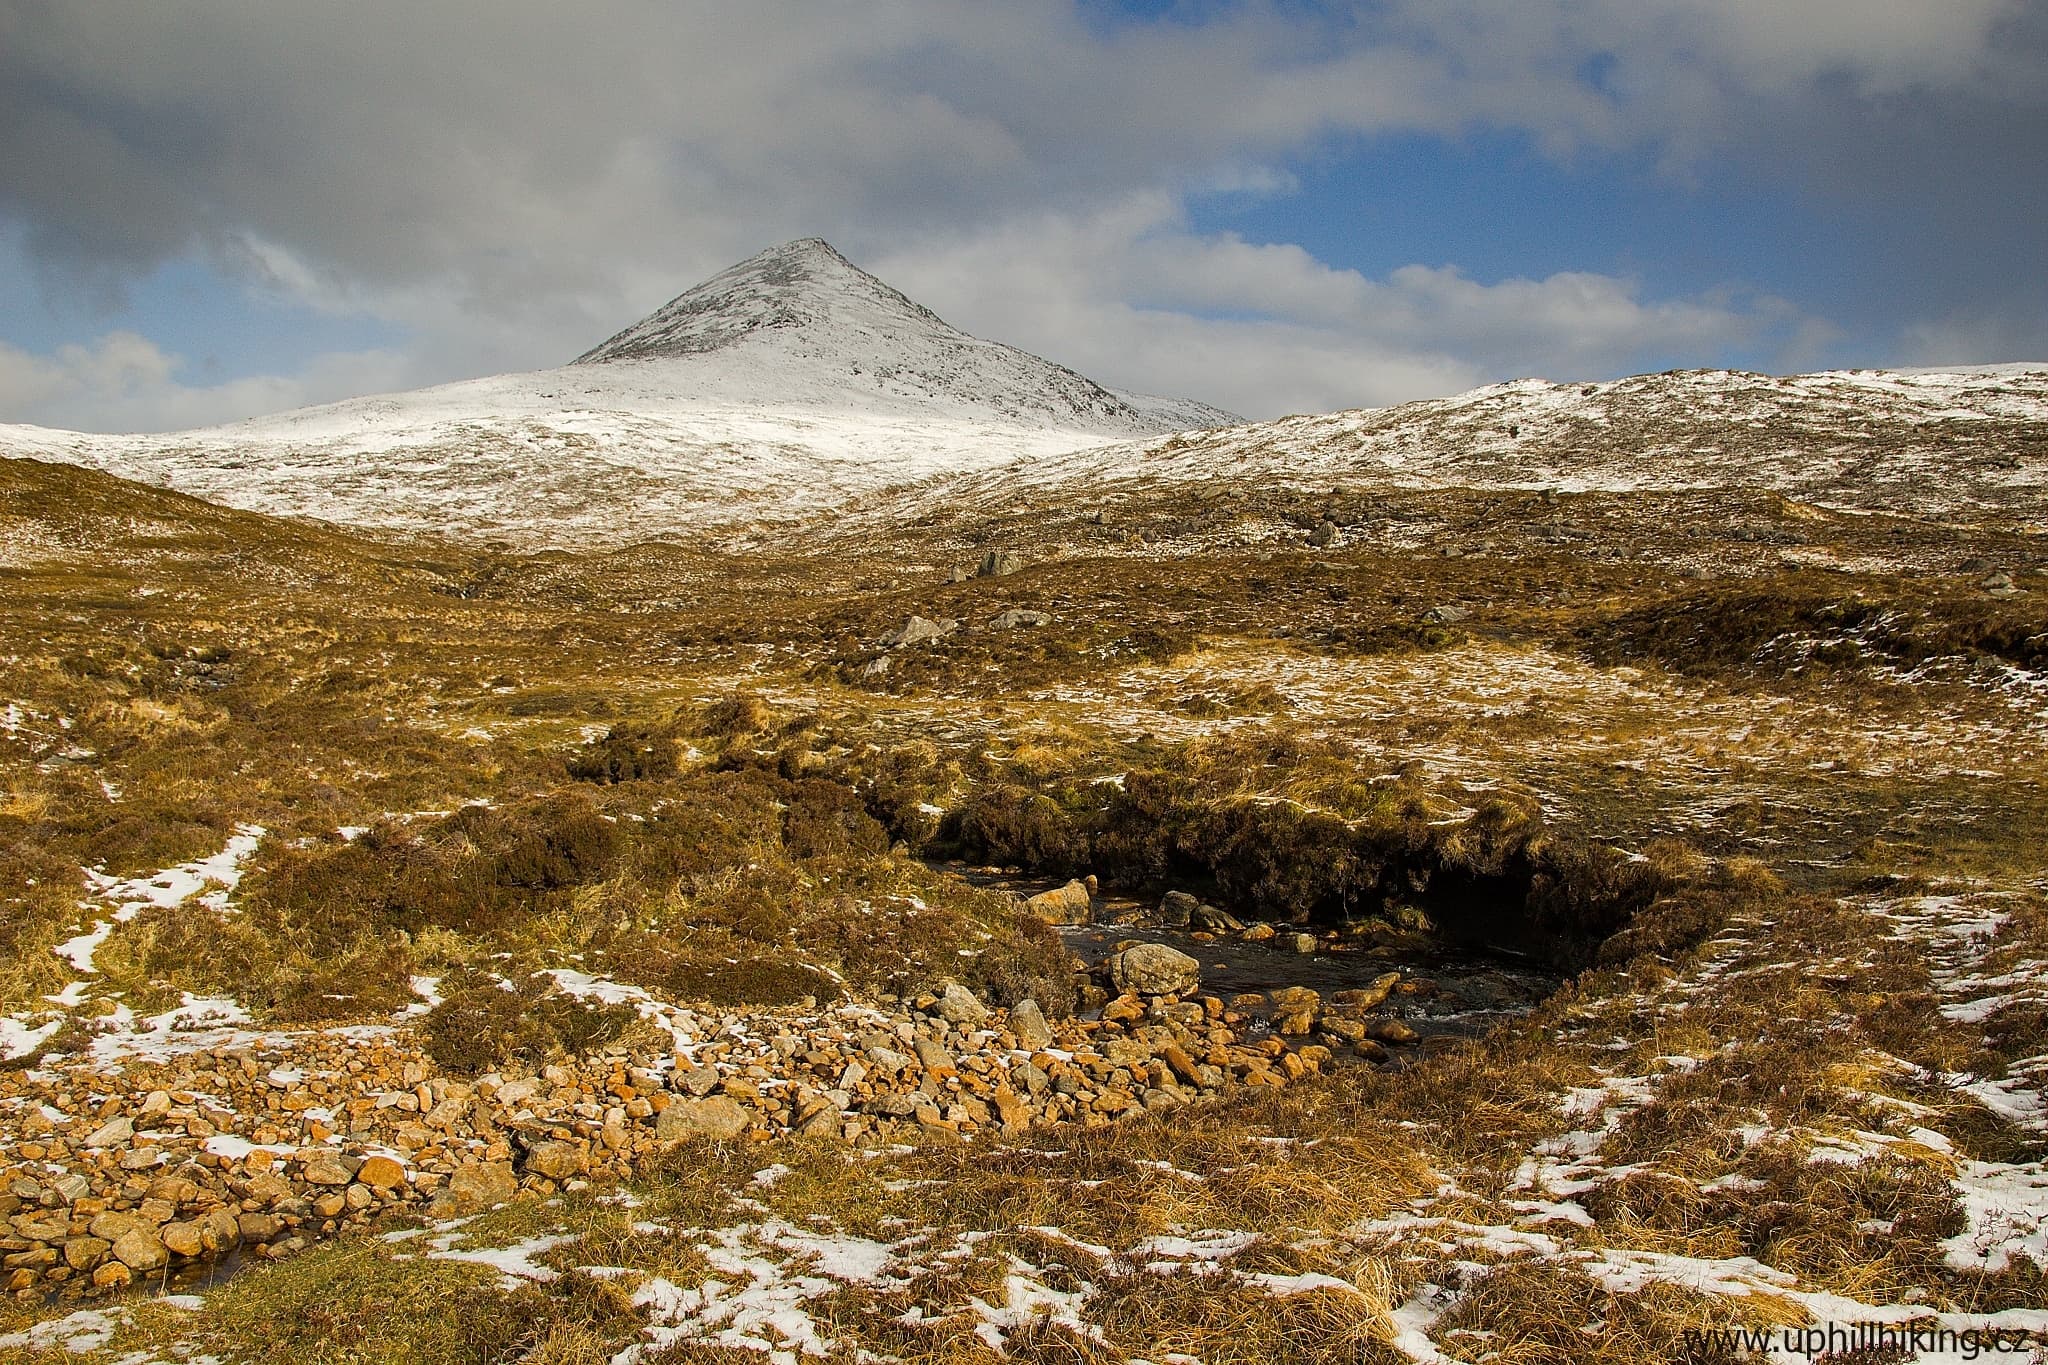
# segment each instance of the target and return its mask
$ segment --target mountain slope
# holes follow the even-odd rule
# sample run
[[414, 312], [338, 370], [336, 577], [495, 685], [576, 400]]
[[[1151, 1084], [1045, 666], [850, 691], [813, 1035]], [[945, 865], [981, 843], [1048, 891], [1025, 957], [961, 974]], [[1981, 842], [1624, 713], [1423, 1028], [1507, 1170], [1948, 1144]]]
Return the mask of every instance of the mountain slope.
[[1049, 487], [1126, 493], [1142, 487], [1168, 497], [1176, 486], [1248, 484], [1313, 488], [1349, 481], [1366, 487], [1642, 491], [1728, 488], [1772, 491], [1826, 506], [2041, 524], [2048, 519], [2048, 364], [1919, 371], [1846, 371], [1782, 377], [1732, 371], [1678, 371], [1589, 384], [1523, 380], [1391, 408], [1296, 417], [1066, 454], [934, 482], [923, 494], [959, 507], [1041, 500]]
[[350, 400], [201, 431], [123, 438], [0, 426], [0, 453], [67, 460], [251, 510], [410, 530], [456, 532], [537, 544], [612, 541], [811, 515], [883, 486], [1235, 418], [1198, 404], [1120, 394], [1027, 353], [965, 335], [852, 265], [824, 242], [808, 239], [769, 250], [720, 274], [562, 369], [471, 380], [402, 394]]

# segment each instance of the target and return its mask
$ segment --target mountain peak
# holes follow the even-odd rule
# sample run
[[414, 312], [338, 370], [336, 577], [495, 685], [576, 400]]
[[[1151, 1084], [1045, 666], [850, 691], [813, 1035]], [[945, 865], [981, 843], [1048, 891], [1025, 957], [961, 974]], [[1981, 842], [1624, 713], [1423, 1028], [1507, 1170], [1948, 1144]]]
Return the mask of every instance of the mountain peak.
[[661, 362], [659, 382], [677, 396], [761, 406], [798, 404], [847, 411], [966, 418], [1015, 426], [1135, 435], [1230, 423], [1240, 419], [1202, 404], [1119, 393], [1036, 355], [964, 333], [848, 260], [821, 238], [803, 238], [770, 248], [713, 276], [580, 357], [575, 365], [596, 367], [618, 362]]
[[790, 332], [872, 334], [878, 332], [954, 332], [935, 315], [850, 262], [823, 238], [797, 239], [763, 251], [711, 277], [576, 359], [575, 364], [668, 358], [722, 351], [762, 333]]

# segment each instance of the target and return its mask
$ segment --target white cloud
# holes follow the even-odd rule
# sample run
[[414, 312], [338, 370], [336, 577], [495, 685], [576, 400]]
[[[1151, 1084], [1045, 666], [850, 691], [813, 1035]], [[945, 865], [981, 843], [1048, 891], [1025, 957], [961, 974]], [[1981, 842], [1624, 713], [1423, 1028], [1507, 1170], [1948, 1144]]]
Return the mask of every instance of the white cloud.
[[132, 331], [115, 331], [89, 345], [66, 345], [50, 356], [38, 356], [0, 341], [0, 415], [7, 420], [52, 427], [112, 432], [180, 430], [396, 387], [403, 370], [402, 358], [387, 352], [337, 353], [318, 357], [294, 375], [254, 375], [212, 385], [188, 385], [177, 378], [183, 362]]
[[1033, 349], [1105, 382], [1151, 391], [1193, 395], [1252, 416], [1385, 404], [1447, 393], [1505, 377], [1538, 374], [1559, 379], [1617, 374], [1669, 355], [1710, 356], [1734, 347], [1810, 342], [1796, 308], [1770, 297], [1724, 296], [1652, 301], [1631, 280], [1583, 272], [1480, 283], [1453, 269], [1407, 265], [1380, 279], [1330, 267], [1296, 246], [1253, 245], [1227, 235], [1195, 235], [1182, 227], [1169, 198], [1154, 194], [1085, 219], [1042, 215], [949, 243], [927, 243], [876, 263], [880, 273], [958, 325]]

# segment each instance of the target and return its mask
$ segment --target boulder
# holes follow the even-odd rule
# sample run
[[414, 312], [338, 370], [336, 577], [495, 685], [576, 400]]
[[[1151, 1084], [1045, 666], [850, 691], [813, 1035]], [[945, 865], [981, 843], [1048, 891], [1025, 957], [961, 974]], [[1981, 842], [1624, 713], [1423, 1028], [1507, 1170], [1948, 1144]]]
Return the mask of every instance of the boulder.
[[1111, 982], [1123, 993], [1147, 996], [1194, 994], [1199, 985], [1200, 965], [1195, 958], [1163, 944], [1146, 944], [1140, 943], [1115, 954], [1108, 962]]
[[1035, 1052], [1050, 1047], [1054, 1040], [1054, 1035], [1038, 1004], [1033, 999], [1025, 999], [1017, 1004], [1009, 1013], [1009, 1026], [1022, 1046]]
[[1037, 628], [1050, 624], [1053, 618], [1047, 613], [1039, 611], [1013, 608], [1000, 613], [990, 621], [990, 628], [999, 631]]
[[104, 1260], [111, 1248], [111, 1244], [103, 1239], [91, 1236], [82, 1236], [67, 1240], [63, 1246], [63, 1255], [67, 1266], [76, 1271], [87, 1271], [98, 1265]]
[[173, 1254], [183, 1257], [197, 1257], [206, 1250], [202, 1226], [195, 1222], [175, 1222], [163, 1226], [160, 1236], [165, 1248]]
[[1234, 916], [1219, 908], [1205, 903], [1199, 903], [1191, 913], [1189, 924], [1193, 929], [1213, 933], [1240, 933], [1244, 928], [1243, 923]]
[[1185, 892], [1176, 890], [1165, 893], [1158, 907], [1157, 918], [1163, 926], [1184, 928], [1189, 925], [1193, 914], [1200, 903], [1197, 898]]
[[984, 556], [976, 572], [977, 577], [1005, 576], [1016, 573], [1026, 566], [1027, 561], [1021, 553], [1009, 550], [990, 550]]
[[1385, 1001], [1392, 989], [1400, 980], [1400, 972], [1389, 972], [1380, 975], [1365, 987], [1335, 992], [1330, 998], [1332, 1004], [1338, 1007], [1351, 1010], [1362, 1010], [1376, 1007]]
[[752, 1117], [749, 1111], [734, 1099], [722, 1095], [699, 1099], [675, 1099], [661, 1113], [656, 1124], [656, 1137], [663, 1141], [675, 1141], [698, 1137], [728, 1140], [742, 1136], [752, 1125]]
[[1419, 1036], [1415, 1030], [1401, 1020], [1389, 1017], [1371, 1020], [1367, 1026], [1367, 1032], [1370, 1037], [1384, 1043], [1407, 1044], [1415, 1042]]
[[112, 1244], [112, 1256], [135, 1272], [145, 1273], [158, 1269], [167, 1264], [168, 1254], [163, 1243], [154, 1232], [134, 1228]]
[[508, 1162], [471, 1162], [456, 1171], [431, 1208], [436, 1217], [459, 1216], [477, 1213], [508, 1201], [517, 1194], [517, 1177]]
[[588, 1168], [588, 1159], [584, 1150], [572, 1143], [558, 1141], [546, 1141], [534, 1145], [527, 1153], [525, 1165], [529, 1172], [551, 1180], [560, 1181], [582, 1175]]
[[897, 648], [925, 643], [941, 638], [958, 627], [957, 620], [933, 621], [914, 614], [900, 627], [882, 637], [881, 644], [886, 648]]
[[130, 1118], [123, 1116], [111, 1120], [100, 1126], [85, 1138], [83, 1145], [91, 1149], [99, 1149], [128, 1143], [134, 1136], [134, 1124]]
[[1326, 548], [1334, 544], [1337, 539], [1339, 529], [1335, 523], [1326, 519], [1319, 523], [1308, 537], [1308, 544], [1314, 548]]
[[948, 983], [931, 1011], [951, 1024], [974, 1026], [988, 1019], [989, 1010], [969, 989], [957, 983]]
[[357, 1178], [364, 1184], [379, 1190], [395, 1189], [405, 1183], [405, 1171], [401, 1163], [389, 1156], [375, 1155], [365, 1160], [357, 1172]]
[[309, 1184], [325, 1186], [345, 1186], [355, 1179], [357, 1164], [337, 1152], [318, 1152], [306, 1159], [302, 1174]]
[[1318, 946], [1318, 942], [1314, 935], [1303, 933], [1297, 933], [1290, 936], [1291, 941], [1289, 946], [1298, 954], [1307, 955], [1315, 953]]
[[1025, 910], [1055, 925], [1087, 925], [1093, 919], [1093, 900], [1085, 884], [1077, 880], [1054, 890], [1040, 893], [1026, 899], [1023, 906]]
[[1321, 998], [1315, 990], [1303, 987], [1288, 987], [1273, 992], [1271, 1018], [1275, 1032], [1285, 1036], [1304, 1036], [1312, 1030], [1322, 1011]]

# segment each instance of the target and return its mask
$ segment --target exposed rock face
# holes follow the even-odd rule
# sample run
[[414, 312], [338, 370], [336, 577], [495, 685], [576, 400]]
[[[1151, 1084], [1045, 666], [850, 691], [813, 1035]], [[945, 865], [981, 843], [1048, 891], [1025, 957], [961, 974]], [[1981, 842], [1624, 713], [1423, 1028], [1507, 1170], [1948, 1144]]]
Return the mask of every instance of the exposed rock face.
[[1054, 925], [1084, 925], [1093, 921], [1093, 899], [1086, 884], [1077, 880], [1069, 882], [1066, 886], [1029, 897], [1024, 903], [1024, 909]]
[[1137, 944], [1118, 953], [1109, 960], [1109, 972], [1112, 982], [1120, 991], [1141, 996], [1191, 995], [1199, 988], [1200, 964], [1196, 959], [1163, 944]]
[[1021, 571], [1028, 562], [1021, 553], [1009, 550], [991, 550], [986, 553], [977, 570], [977, 577], [1006, 576]]
[[913, 615], [903, 625], [883, 636], [880, 643], [886, 648], [898, 648], [927, 643], [945, 636], [957, 628], [958, 622], [954, 620], [936, 621]]

